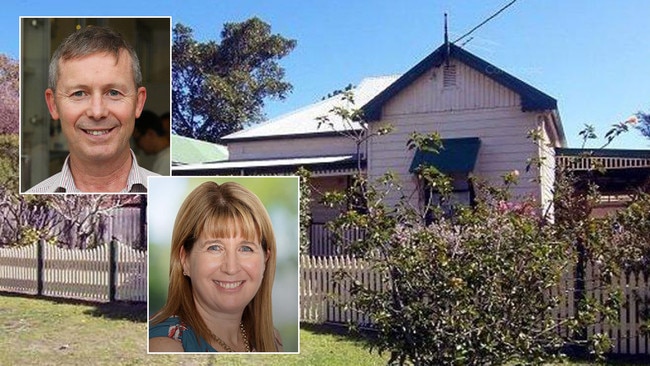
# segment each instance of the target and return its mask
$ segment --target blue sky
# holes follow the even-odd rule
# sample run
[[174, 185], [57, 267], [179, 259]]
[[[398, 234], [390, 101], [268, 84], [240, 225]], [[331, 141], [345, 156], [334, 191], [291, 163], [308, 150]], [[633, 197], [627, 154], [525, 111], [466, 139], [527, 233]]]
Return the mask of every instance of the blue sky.
[[[362, 1], [236, 0], [184, 1], [170, 0], [147, 2], [116, 0], [106, 3], [68, 1], [62, 2], [23, 0], [4, 5], [0, 19], [4, 32], [0, 40], [0, 52], [18, 57], [18, 16], [87, 16], [172, 15], [174, 25], [179, 22], [191, 27], [199, 40], [218, 39], [223, 22], [239, 22], [256, 15], [271, 25], [273, 32], [298, 41], [297, 48], [281, 62], [287, 71], [287, 80], [294, 85], [294, 90], [285, 101], [267, 103], [267, 117], [273, 117], [318, 100], [329, 92], [360, 81], [363, 77], [403, 73], [443, 43], [443, 13], [449, 13], [450, 39], [454, 41], [511, 0], [370, 0]], [[473, 38], [464, 48], [556, 98], [569, 146], [580, 147], [578, 133], [587, 123], [595, 126], [602, 137], [613, 123], [622, 121], [639, 110], [650, 112], [650, 44], [647, 27], [650, 2], [645, 0], [629, 0], [622, 2], [611, 0], [518, 0], [515, 4], [472, 34]], [[616, 148], [649, 149], [650, 142], [635, 130], [610, 145]]]

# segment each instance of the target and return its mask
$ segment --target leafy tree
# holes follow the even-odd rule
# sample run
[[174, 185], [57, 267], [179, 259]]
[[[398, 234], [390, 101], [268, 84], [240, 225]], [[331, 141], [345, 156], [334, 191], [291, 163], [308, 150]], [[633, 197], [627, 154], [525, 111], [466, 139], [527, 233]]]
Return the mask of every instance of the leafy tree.
[[12, 59], [5, 55], [0, 54], [0, 134], [14, 134], [18, 132], [19, 101], [18, 88], [18, 65], [17, 61]]
[[57, 232], [48, 232], [47, 227], [57, 225], [58, 221], [53, 215], [55, 213], [48, 209], [48, 204], [49, 198], [43, 195], [37, 196], [20, 195], [16, 192], [3, 187], [0, 191], [0, 211], [2, 214], [0, 229], [0, 246], [14, 246], [29, 245], [34, 243], [40, 239], [44, 239], [51, 243], [56, 241]]
[[639, 122], [637, 126], [638, 130], [642, 133], [642, 135], [649, 139], [650, 139], [650, 113], [639, 112], [636, 116]]
[[284, 80], [285, 71], [277, 62], [291, 52], [296, 44], [295, 40], [287, 39], [277, 34], [271, 34], [271, 27], [259, 18], [255, 17], [240, 23], [226, 23], [221, 33], [220, 43], [214, 41], [200, 42], [195, 40], [191, 28], [181, 24], [176, 24], [173, 30], [172, 91], [173, 131], [178, 134], [216, 143], [220, 137], [241, 129], [247, 124], [257, 122], [263, 119], [263, 108], [265, 99], [270, 98], [284, 99], [293, 87]]
[[19, 121], [18, 76], [18, 63], [14, 60], [5, 55], [0, 54], [0, 186], [13, 190], [17, 190], [18, 182], [18, 136], [17, 136]]
[[[647, 281], [650, 275], [650, 194], [646, 188], [645, 192], [639, 194], [625, 210], [620, 211], [608, 218], [607, 227], [615, 229], [609, 232], [610, 236], [604, 239], [610, 243], [601, 247], [595, 254], [595, 259], [611, 258], [615, 260], [603, 264], [611, 266], [609, 273], [624, 270], [627, 276], [632, 273], [642, 274]], [[650, 295], [640, 295], [636, 290], [628, 301], [637, 303], [639, 312], [640, 330], [646, 336], [650, 335]]]

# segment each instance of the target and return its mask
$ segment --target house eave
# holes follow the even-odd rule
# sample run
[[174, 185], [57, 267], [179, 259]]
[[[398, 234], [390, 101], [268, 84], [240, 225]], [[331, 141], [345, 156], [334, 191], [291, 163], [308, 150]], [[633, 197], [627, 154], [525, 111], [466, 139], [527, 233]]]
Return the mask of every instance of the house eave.
[[173, 167], [172, 171], [172, 175], [176, 176], [215, 175], [294, 175], [300, 167], [304, 168], [312, 172], [315, 176], [332, 175], [350, 175], [358, 172], [359, 166], [363, 171], [366, 167], [366, 161], [363, 157], [360, 161], [353, 155], [346, 155], [342, 156], [331, 156], [296, 158], [261, 159], [253, 160], [229, 161], [210, 163], [188, 165]]
[[[258, 136], [236, 137], [227, 137], [220, 139], [220, 144], [228, 144], [240, 142], [255, 142], [260, 141], [283, 140], [287, 140], [300, 138], [309, 139], [313, 138], [334, 137], [338, 137], [348, 131], [325, 131], [321, 132], [312, 133], [294, 134], [288, 134], [272, 135]], [[360, 131], [360, 129], [348, 130], [351, 131]]]

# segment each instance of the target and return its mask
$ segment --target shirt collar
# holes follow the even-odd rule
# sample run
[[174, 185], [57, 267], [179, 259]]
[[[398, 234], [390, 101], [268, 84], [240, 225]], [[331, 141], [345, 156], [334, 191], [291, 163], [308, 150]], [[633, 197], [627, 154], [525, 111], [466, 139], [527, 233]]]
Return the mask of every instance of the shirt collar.
[[[127, 180], [127, 186], [121, 191], [115, 193], [146, 193], [147, 191], [146, 184], [147, 186], [147, 180], [146, 175], [141, 174], [141, 170], [138, 164], [134, 153], [130, 148], [130, 152], [132, 157], [132, 163]], [[57, 187], [54, 192], [57, 193], [84, 193], [76, 187], [69, 164], [70, 155], [68, 155], [65, 160]]]

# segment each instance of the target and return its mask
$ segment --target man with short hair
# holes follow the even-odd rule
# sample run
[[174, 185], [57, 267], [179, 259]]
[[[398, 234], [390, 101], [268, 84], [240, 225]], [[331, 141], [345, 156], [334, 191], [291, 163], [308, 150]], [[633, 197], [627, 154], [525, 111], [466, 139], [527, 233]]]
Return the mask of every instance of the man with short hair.
[[53, 119], [60, 119], [62, 131], [69, 145], [69, 154], [64, 163], [62, 171], [48, 178], [30, 189], [27, 193], [75, 192], [146, 192], [147, 176], [156, 174], [138, 166], [135, 156], [129, 146], [129, 140], [133, 132], [135, 120], [143, 110], [147, 94], [142, 79], [138, 58], [134, 50], [117, 32], [105, 27], [91, 26], [81, 29], [68, 36], [53, 54], [49, 69], [49, 86], [45, 93], [46, 104]]

